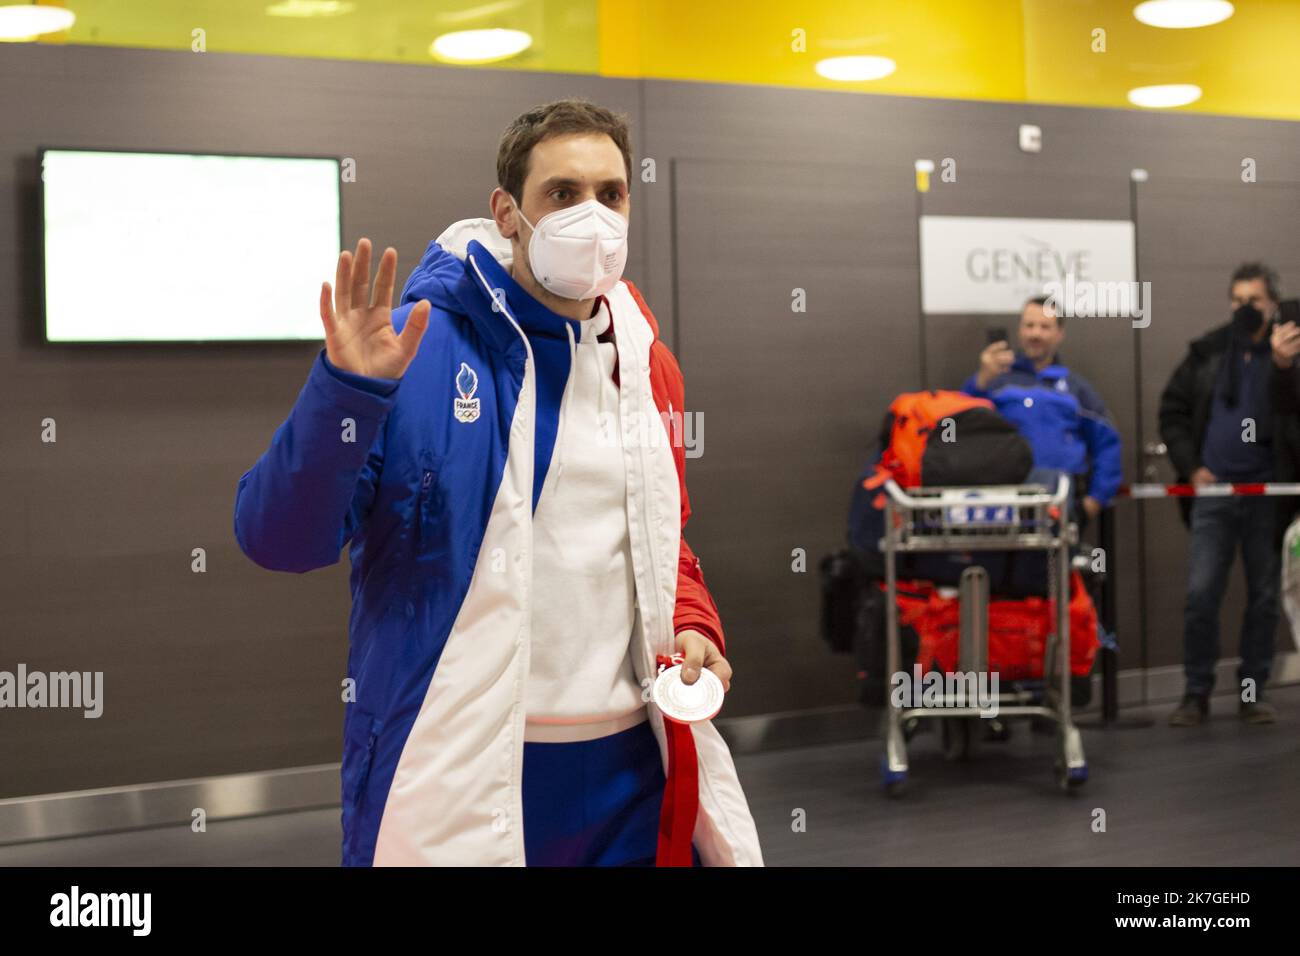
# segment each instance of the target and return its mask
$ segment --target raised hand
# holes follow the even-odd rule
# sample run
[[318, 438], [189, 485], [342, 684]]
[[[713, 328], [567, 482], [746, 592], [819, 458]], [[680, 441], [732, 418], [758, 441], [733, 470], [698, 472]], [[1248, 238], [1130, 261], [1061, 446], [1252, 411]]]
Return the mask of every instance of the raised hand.
[[371, 247], [368, 238], [359, 239], [355, 257], [346, 250], [340, 254], [333, 296], [328, 281], [321, 284], [320, 313], [324, 327], [327, 358], [339, 369], [369, 377], [400, 378], [413, 360], [428, 324], [432, 304], [424, 299], [413, 306], [400, 336], [395, 332], [391, 317], [397, 254], [395, 249], [388, 247], [381, 258], [371, 292], [369, 280]]
[[987, 345], [980, 354], [979, 367], [977, 371], [977, 386], [985, 390], [994, 379], [1010, 370], [1014, 357], [1014, 352], [1004, 340]]

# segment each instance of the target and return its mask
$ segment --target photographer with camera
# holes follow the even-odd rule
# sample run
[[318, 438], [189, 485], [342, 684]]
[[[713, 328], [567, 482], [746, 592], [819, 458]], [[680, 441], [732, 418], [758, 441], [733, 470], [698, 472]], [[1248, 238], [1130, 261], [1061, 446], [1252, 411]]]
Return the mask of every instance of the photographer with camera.
[[[1190, 342], [1187, 356], [1172, 375], [1160, 399], [1159, 429], [1179, 481], [1199, 486], [1217, 483], [1274, 481], [1296, 473], [1295, 455], [1282, 453], [1300, 446], [1295, 437], [1297, 397], [1294, 364], [1300, 349], [1300, 332], [1294, 322], [1275, 323], [1280, 311], [1277, 274], [1263, 263], [1244, 263], [1230, 279], [1231, 321]], [[1168, 720], [1172, 726], [1196, 726], [1206, 718], [1219, 652], [1219, 611], [1236, 550], [1240, 544], [1249, 594], [1242, 624], [1238, 678], [1243, 688], [1239, 715], [1252, 725], [1274, 722], [1276, 710], [1261, 697], [1271, 669], [1278, 616], [1279, 554], [1278, 504], [1265, 497], [1217, 496], [1179, 499], [1191, 533], [1187, 595], [1184, 612], [1185, 696]]]

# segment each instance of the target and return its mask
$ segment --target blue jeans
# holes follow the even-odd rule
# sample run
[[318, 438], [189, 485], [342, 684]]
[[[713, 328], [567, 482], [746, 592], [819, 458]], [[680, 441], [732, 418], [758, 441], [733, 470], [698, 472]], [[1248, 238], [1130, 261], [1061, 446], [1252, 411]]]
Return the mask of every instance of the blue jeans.
[[[593, 740], [571, 743], [524, 742], [523, 778], [525, 860], [528, 866], [655, 866], [660, 812], [666, 782], [657, 740], [648, 721], [615, 734]], [[698, 852], [692, 846], [693, 865], [701, 866]]]
[[1209, 695], [1214, 686], [1216, 665], [1219, 655], [1219, 611], [1238, 544], [1240, 544], [1246, 575], [1248, 596], [1242, 624], [1238, 680], [1253, 679], [1258, 690], [1263, 688], [1271, 669], [1279, 613], [1278, 602], [1280, 555], [1273, 536], [1276, 507], [1272, 499], [1261, 497], [1195, 498], [1192, 505], [1189, 572], [1184, 615], [1184, 664], [1187, 694]]

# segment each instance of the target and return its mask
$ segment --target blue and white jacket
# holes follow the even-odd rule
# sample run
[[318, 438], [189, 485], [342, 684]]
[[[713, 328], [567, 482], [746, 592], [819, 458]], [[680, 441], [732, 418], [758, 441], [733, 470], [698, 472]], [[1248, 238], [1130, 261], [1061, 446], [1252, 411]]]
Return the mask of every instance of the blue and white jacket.
[[1071, 475], [1090, 475], [1086, 494], [1106, 506], [1122, 485], [1121, 440], [1100, 396], [1089, 382], [1060, 365], [1053, 364], [1036, 371], [1032, 360], [1017, 351], [1010, 371], [992, 380], [987, 390], [979, 389], [973, 374], [961, 388], [967, 394], [991, 400], [1001, 415], [1013, 423], [1033, 449], [1035, 467], [1063, 470]]
[[[487, 218], [456, 222], [429, 246], [404, 288], [391, 320], [399, 332], [414, 304], [424, 298], [434, 306], [419, 351], [401, 380], [371, 379], [337, 370], [320, 353], [292, 410], [257, 463], [239, 479], [234, 512], [234, 532], [244, 553], [266, 569], [300, 572], [334, 564], [350, 541], [352, 604], [348, 672], [357, 693], [345, 712], [342, 770], [343, 864], [525, 865], [521, 784], [529, 648], [532, 518], [551, 460], [579, 324], [553, 313], [518, 286], [507, 272], [512, 248]], [[661, 423], [681, 421], [681, 374], [635, 288], [625, 280], [607, 295], [618, 359], [621, 422], [659, 418], [658, 440], [625, 442], [628, 523], [638, 611], [632, 651], [637, 678], [645, 688], [682, 629], [697, 629], [724, 648], [716, 608], [681, 530], [689, 511], [684, 482], [684, 449]], [[698, 760], [698, 812], [690, 835], [704, 865], [763, 865], [757, 835], [729, 750], [711, 721], [682, 726]], [[668, 774], [668, 732], [656, 706], [646, 705]]]

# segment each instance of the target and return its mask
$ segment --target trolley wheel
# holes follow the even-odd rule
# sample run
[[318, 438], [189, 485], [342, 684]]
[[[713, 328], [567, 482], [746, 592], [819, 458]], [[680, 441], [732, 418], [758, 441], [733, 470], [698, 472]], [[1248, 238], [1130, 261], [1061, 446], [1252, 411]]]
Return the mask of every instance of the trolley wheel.
[[1058, 757], [1055, 763], [1055, 775], [1058, 788], [1065, 792], [1075, 790], [1081, 787], [1088, 779], [1088, 767], [1086, 763], [1077, 767], [1067, 767], [1064, 761]]
[[882, 758], [880, 765], [882, 784], [886, 797], [897, 798], [903, 795], [906, 790], [908, 775], [908, 770], [895, 771], [890, 769], [887, 758]]
[[965, 760], [970, 757], [972, 750], [972, 736], [971, 720], [966, 718], [941, 718], [942, 740], [942, 745], [945, 758], [951, 761]]

